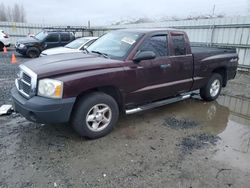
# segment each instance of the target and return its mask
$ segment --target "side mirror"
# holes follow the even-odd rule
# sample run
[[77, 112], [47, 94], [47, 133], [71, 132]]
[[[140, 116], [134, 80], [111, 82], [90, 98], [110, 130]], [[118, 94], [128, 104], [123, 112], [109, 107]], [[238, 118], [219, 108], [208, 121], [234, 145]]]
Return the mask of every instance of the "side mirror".
[[138, 55], [137, 53], [133, 59], [134, 62], [137, 63], [138, 63], [143, 60], [148, 60], [153, 59], [157, 56], [156, 55], [153, 51], [142, 51], [144, 52], [139, 52]]

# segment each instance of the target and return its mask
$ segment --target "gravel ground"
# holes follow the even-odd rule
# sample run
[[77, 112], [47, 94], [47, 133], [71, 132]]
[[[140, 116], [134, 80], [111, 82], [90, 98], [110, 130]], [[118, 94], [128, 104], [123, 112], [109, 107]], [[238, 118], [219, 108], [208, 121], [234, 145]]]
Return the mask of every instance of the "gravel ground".
[[[124, 187], [235, 187], [249, 187], [250, 183], [250, 111], [250, 75], [238, 73], [236, 79], [230, 82], [220, 98], [216, 102], [207, 103], [197, 98], [184, 101], [141, 113], [120, 118], [118, 125], [110, 135], [97, 140], [86, 140], [80, 137], [67, 125], [42, 125], [29, 122], [18, 114], [0, 117], [0, 188], [15, 187]], [[18, 67], [9, 63], [10, 54], [3, 56], [3, 53], [0, 58], [0, 104], [10, 103], [10, 89], [14, 84], [14, 78]], [[17, 56], [18, 64], [22, 63], [28, 59]]]
[[[16, 53], [12, 50], [11, 51], [6, 54], [5, 54], [2, 52], [0, 52], [0, 86], [1, 90], [0, 95], [0, 105], [7, 103], [10, 103], [10, 96], [9, 94], [10, 90], [14, 85], [14, 79], [16, 78], [17, 70], [18, 65], [28, 60], [27, 58], [24, 58]], [[11, 56], [13, 52], [16, 56], [17, 60], [17, 64], [11, 64]]]

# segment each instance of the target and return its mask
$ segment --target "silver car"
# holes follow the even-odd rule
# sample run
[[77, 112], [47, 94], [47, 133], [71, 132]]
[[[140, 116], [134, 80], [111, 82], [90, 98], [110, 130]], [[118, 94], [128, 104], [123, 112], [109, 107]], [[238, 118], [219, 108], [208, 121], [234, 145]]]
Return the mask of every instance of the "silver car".
[[76, 52], [80, 52], [82, 51], [96, 40], [97, 40], [98, 37], [81, 37], [83, 38], [79, 38], [71, 42], [63, 47], [58, 47], [45, 50], [40, 54], [40, 56], [44, 56], [57, 54], [70, 53]]

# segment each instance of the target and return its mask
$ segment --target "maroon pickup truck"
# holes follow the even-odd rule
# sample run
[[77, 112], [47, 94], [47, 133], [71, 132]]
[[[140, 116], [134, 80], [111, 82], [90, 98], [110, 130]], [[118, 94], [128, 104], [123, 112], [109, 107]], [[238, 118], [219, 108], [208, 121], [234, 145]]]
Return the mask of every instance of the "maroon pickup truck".
[[199, 89], [201, 98], [207, 101], [215, 100], [219, 95], [222, 87], [226, 87], [227, 81], [235, 77], [238, 63], [238, 56], [235, 49], [227, 49], [207, 47], [191, 47], [186, 32], [168, 29], [125, 29], [111, 32], [101, 37], [83, 53], [62, 54], [35, 59], [21, 65], [16, 82], [16, 87], [11, 90], [15, 110], [31, 121], [41, 123], [64, 123], [69, 122], [80, 135], [89, 138], [98, 138], [110, 133], [117, 122], [120, 113], [130, 114], [188, 98], [191, 92]]

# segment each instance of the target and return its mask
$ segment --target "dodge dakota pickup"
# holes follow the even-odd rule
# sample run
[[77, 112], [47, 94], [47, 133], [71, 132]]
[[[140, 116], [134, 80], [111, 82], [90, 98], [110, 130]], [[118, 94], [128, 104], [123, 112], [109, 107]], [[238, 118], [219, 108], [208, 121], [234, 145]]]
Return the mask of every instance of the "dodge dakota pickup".
[[192, 91], [199, 90], [201, 98], [207, 101], [214, 101], [219, 95], [222, 87], [226, 87], [228, 80], [235, 78], [238, 62], [238, 56], [235, 49], [230, 49], [207, 47], [191, 46], [187, 34], [181, 31], [169, 29], [124, 29], [110, 32], [100, 38], [83, 52], [79, 53], [53, 55], [32, 60], [20, 65], [18, 74], [15, 82], [16, 86], [11, 91], [14, 106], [15, 110], [31, 121], [41, 123], [53, 124], [58, 123], [69, 123], [82, 136], [92, 139], [101, 137], [111, 132], [118, 120], [119, 114], [130, 114], [189, 98]]

